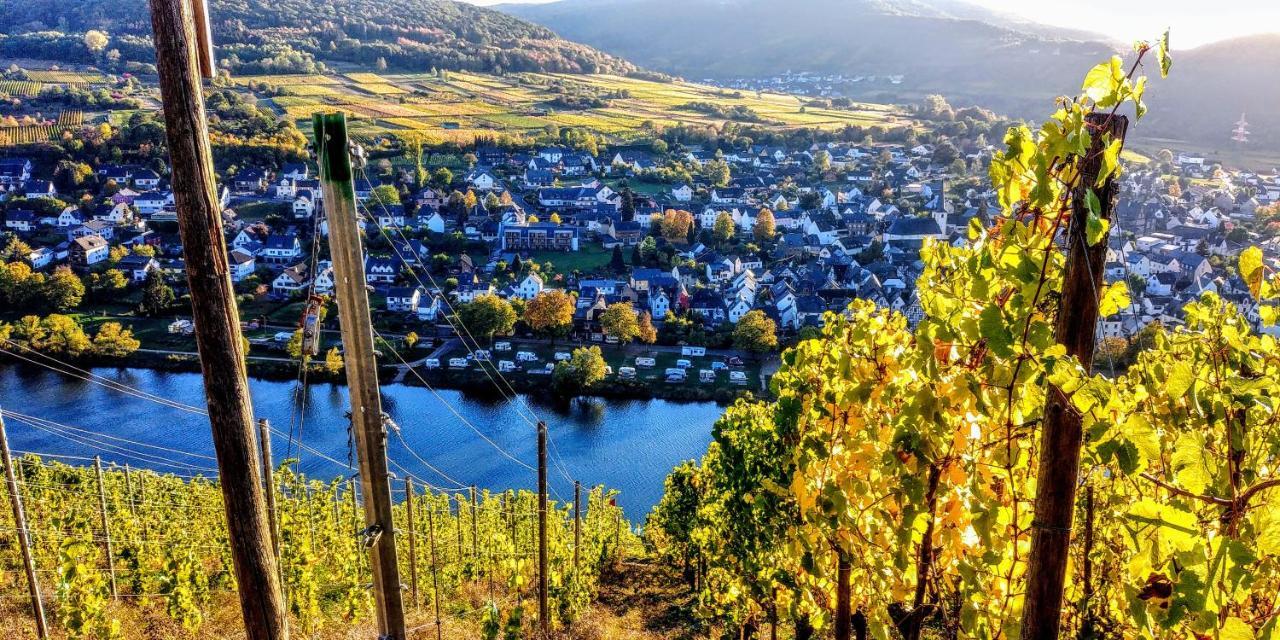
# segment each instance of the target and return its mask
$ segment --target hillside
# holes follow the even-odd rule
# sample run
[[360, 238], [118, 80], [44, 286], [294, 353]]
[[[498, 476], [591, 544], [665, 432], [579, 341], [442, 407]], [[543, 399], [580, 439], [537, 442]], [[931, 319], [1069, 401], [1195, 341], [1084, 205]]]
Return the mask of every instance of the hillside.
[[[352, 64], [372, 68], [383, 60], [392, 70], [421, 71], [437, 68], [485, 71], [537, 71], [575, 73], [628, 73], [636, 70], [632, 64], [586, 46], [561, 39], [547, 29], [492, 10], [450, 0], [349, 0], [339, 3], [316, 0], [212, 0], [211, 9], [219, 58], [235, 73], [316, 72], [318, 62]], [[0, 55], [15, 57], [42, 57], [69, 62], [104, 62], [106, 53], [116, 48], [123, 60], [150, 63], [154, 57], [148, 39], [150, 24], [145, 0], [90, 0], [68, 3], [60, 0], [0, 1], [0, 32], [9, 36], [0, 40]], [[83, 32], [90, 29], [106, 31], [112, 41], [97, 55], [84, 46]]]
[[[1280, 102], [1280, 34], [1268, 34], [1221, 41], [1179, 53], [1174, 71], [1167, 80], [1152, 85], [1149, 100], [1161, 107], [1153, 111], [1149, 126], [1150, 132], [1172, 137], [1182, 137], [1186, 135], [1206, 146], [1205, 151], [1248, 151], [1263, 148], [1275, 149], [1280, 147], [1280, 112], [1274, 106]], [[1230, 140], [1232, 128], [1243, 112], [1246, 116], [1251, 134], [1249, 144], [1242, 148]]]
[[[747, 76], [772, 76], [791, 71], [869, 77], [850, 87], [855, 97], [866, 99], [909, 99], [940, 91], [958, 102], [971, 101], [1000, 109], [1020, 111], [1029, 104], [1041, 104], [1044, 96], [1074, 88], [1081, 68], [1087, 68], [1113, 49], [1099, 37], [1085, 42], [1081, 34], [1018, 21], [963, 2], [912, 0], [799, 0], [784, 3], [771, 0], [565, 0], [543, 5], [501, 5], [501, 9], [551, 28], [564, 37], [589, 44], [654, 69], [690, 77], [724, 79]], [[903, 75], [898, 84], [887, 81], [886, 76]]]

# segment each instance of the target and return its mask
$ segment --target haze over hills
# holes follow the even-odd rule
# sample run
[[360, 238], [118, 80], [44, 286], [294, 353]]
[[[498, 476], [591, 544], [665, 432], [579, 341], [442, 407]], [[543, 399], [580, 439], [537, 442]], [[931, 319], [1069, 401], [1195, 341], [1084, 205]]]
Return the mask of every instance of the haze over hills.
[[[392, 68], [423, 72], [433, 67], [485, 71], [532, 71], [629, 73], [636, 69], [631, 63], [580, 44], [563, 40], [547, 29], [494, 10], [447, 0], [210, 0], [214, 33], [221, 55], [237, 73], [310, 72], [315, 60], [372, 66], [382, 59]], [[82, 32], [92, 28], [106, 31], [125, 60], [154, 61], [149, 42], [150, 22], [146, 0], [0, 0], [0, 34], [0, 54], [12, 57], [42, 57], [69, 62], [93, 62], [82, 42]]]
[[[908, 102], [938, 92], [957, 104], [977, 104], [1022, 117], [1040, 115], [1051, 96], [1076, 92], [1086, 69], [1128, 46], [1095, 34], [1040, 24], [957, 0], [561, 0], [545, 4], [505, 4], [496, 8], [549, 27], [565, 37], [597, 47], [649, 68], [696, 79], [761, 78], [793, 72], [863, 76], [862, 81], [842, 83], [842, 91], [860, 99]], [[1167, 83], [1154, 80], [1147, 94], [1157, 108], [1144, 133], [1165, 137], [1190, 139], [1202, 144], [1228, 146], [1231, 125], [1247, 110], [1255, 144], [1280, 145], [1280, 113], [1272, 107], [1280, 96], [1280, 35], [1242, 38], [1175, 53], [1175, 71]]]

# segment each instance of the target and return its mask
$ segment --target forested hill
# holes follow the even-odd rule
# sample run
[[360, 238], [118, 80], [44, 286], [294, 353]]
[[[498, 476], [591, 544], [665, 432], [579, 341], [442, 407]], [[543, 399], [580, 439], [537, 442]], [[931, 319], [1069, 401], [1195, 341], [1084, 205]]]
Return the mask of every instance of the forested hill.
[[[434, 68], [500, 72], [504, 71], [599, 72], [626, 74], [637, 68], [626, 61], [581, 44], [566, 41], [548, 29], [496, 11], [449, 0], [211, 0], [211, 10], [219, 56], [235, 73], [314, 72], [319, 63], [355, 63], [372, 68], [384, 60], [389, 68], [422, 71]], [[149, 39], [150, 22], [145, 0], [0, 0], [0, 55], [15, 57], [42, 57], [71, 62], [101, 62], [114, 49], [123, 61], [152, 62]], [[103, 50], [95, 52], [85, 47], [84, 32], [101, 29], [112, 39]]]

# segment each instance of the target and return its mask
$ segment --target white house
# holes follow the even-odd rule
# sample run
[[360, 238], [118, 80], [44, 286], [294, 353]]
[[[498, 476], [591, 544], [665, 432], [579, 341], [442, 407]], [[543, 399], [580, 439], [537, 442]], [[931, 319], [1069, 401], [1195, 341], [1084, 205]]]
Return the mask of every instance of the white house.
[[285, 269], [272, 283], [273, 294], [284, 296], [290, 296], [305, 289], [311, 282], [308, 265], [304, 261]]
[[531, 300], [544, 290], [544, 282], [540, 276], [536, 273], [529, 273], [515, 289], [514, 295], [525, 300]]
[[671, 189], [672, 196], [679, 202], [688, 202], [692, 200], [693, 194], [693, 189], [687, 184], [682, 184]]
[[396, 312], [417, 313], [423, 292], [422, 287], [393, 287], [388, 290], [386, 297], [386, 306], [388, 311]]
[[240, 282], [253, 275], [256, 269], [256, 258], [251, 253], [238, 249], [232, 249], [229, 254], [229, 258], [230, 274], [233, 282]]

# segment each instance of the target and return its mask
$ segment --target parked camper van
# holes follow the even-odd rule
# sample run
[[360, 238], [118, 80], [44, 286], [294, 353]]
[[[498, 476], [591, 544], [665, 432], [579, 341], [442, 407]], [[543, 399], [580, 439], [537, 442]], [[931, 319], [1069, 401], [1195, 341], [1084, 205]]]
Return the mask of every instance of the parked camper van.
[[425, 360], [424, 365], [427, 369], [439, 369], [441, 365], [440, 359], [436, 358], [429, 358]]
[[656, 360], [651, 357], [637, 357], [635, 360], [636, 367], [651, 368], [656, 365]]
[[517, 361], [526, 362], [532, 362], [538, 360], [537, 355], [531, 352], [521, 351], [516, 353], [516, 357]]
[[498, 362], [498, 371], [503, 373], [510, 372], [515, 370], [515, 362], [508, 360], [502, 360]]
[[704, 357], [706, 354], [706, 348], [699, 346], [684, 346], [681, 350], [681, 355], [695, 357]]
[[478, 361], [489, 361], [491, 358], [491, 351], [483, 349], [479, 349], [474, 352], [474, 358]]
[[494, 344], [494, 350], [502, 352], [509, 351], [512, 349], [511, 343], [506, 341], [501, 341]]
[[715, 371], [708, 369], [701, 369], [699, 372], [699, 378], [701, 383], [707, 383], [714, 382], [716, 377]]
[[687, 376], [685, 370], [681, 368], [667, 368], [665, 371], [665, 377], [668, 382], [682, 382], [686, 380]]
[[554, 360], [558, 362], [561, 361], [566, 361], [572, 358], [571, 353], [565, 352], [556, 352], [554, 355]]
[[632, 367], [624, 367], [619, 367], [618, 374], [619, 379], [634, 379], [636, 376], [636, 369]]
[[468, 367], [468, 360], [465, 358], [450, 358], [449, 361], [449, 368], [462, 369]]
[[745, 385], [747, 382], [747, 376], [745, 372], [741, 371], [731, 371], [729, 374], [729, 381], [734, 384]]
[[676, 366], [682, 369], [687, 369], [692, 367], [691, 361], [687, 359], [678, 359], [676, 362]]

